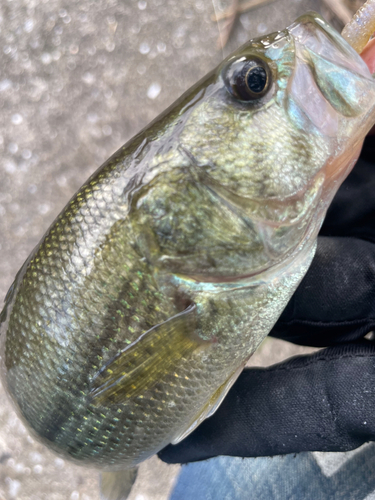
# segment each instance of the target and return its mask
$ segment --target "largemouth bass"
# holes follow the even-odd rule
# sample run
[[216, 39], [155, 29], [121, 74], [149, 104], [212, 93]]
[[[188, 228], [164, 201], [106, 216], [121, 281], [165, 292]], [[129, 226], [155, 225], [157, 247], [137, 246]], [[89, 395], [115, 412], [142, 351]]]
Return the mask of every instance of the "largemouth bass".
[[3, 382], [24, 421], [47, 446], [78, 463], [113, 472], [133, 467], [168, 444], [180, 441], [216, 410], [252, 353], [269, 332], [307, 270], [314, 254], [317, 234], [330, 201], [357, 158], [363, 138], [374, 123], [375, 84], [365, 63], [346, 41], [317, 14], [304, 15], [286, 30], [248, 42], [225, 60], [151, 124], [117, 152], [85, 183], [64, 209], [22, 267], [8, 293], [1, 317], [1, 369]]

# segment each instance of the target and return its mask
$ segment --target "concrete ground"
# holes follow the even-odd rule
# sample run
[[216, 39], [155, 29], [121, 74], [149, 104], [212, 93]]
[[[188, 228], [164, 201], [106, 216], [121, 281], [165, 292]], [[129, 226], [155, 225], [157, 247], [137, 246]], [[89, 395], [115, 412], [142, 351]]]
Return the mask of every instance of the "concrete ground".
[[[221, 60], [222, 52], [217, 49], [218, 26], [210, 19], [215, 10], [211, 0], [58, 0], [3, 0], [0, 6], [0, 298], [4, 297], [18, 269], [53, 220], [73, 194], [92, 172], [118, 148]], [[0, 500], [99, 500], [98, 473], [69, 464], [57, 457], [33, 439], [17, 417], [3, 390], [0, 387]], [[228, 53], [250, 38], [283, 28], [308, 9], [321, 10], [319, 0], [279, 0], [271, 4], [240, 16], [224, 54]], [[180, 466], [167, 466], [154, 457], [142, 466], [130, 500], [166, 500]], [[270, 338], [252, 360], [253, 364], [270, 364], [304, 350]], [[214, 0], [218, 12], [226, 5]], [[331, 15], [326, 8], [323, 13]]]

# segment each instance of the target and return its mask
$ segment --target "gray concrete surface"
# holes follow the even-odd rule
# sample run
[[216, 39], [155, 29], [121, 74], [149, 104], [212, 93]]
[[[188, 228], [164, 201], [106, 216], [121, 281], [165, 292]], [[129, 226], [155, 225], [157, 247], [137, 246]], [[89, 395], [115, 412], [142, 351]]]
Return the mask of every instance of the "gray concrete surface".
[[[219, 28], [210, 20], [215, 8], [211, 0], [2, 0], [0, 10], [0, 300], [4, 296], [20, 266], [67, 201], [85, 180], [105, 159], [221, 60], [223, 54], [215, 47]], [[99, 500], [97, 473], [68, 463], [55, 456], [33, 439], [15, 414], [3, 390], [0, 387], [0, 500]], [[282, 28], [310, 8], [320, 9], [318, 0], [281, 0], [240, 16], [225, 54], [252, 37]], [[162, 464], [156, 457], [143, 465], [130, 500], [166, 500], [179, 467]], [[296, 348], [270, 339], [251, 363], [267, 364], [296, 352]], [[216, 10], [226, 7], [215, 0]]]

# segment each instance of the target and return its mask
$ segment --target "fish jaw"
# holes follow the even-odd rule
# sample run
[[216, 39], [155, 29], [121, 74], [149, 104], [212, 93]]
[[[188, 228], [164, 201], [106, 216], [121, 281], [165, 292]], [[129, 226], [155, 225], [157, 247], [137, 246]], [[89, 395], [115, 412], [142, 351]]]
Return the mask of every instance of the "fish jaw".
[[311, 124], [310, 128], [311, 132], [320, 133], [333, 141], [334, 152], [350, 147], [357, 142], [359, 138], [363, 139], [372, 126], [374, 119], [375, 95], [375, 85], [369, 69], [366, 63], [344, 39], [316, 13], [310, 13], [301, 17], [286, 30], [294, 37], [295, 47], [295, 64], [294, 73], [289, 86], [290, 93], [289, 100], [297, 102]]
[[373, 48], [369, 47], [361, 57], [340, 34], [335, 31], [320, 15], [312, 12], [299, 17], [286, 31], [294, 38], [295, 48], [295, 64], [294, 73], [290, 83], [287, 104], [291, 119], [304, 125], [312, 134], [321, 134], [329, 146], [331, 154], [322, 169], [325, 179], [321, 200], [321, 217], [322, 221], [329, 204], [338, 188], [354, 166], [359, 156], [364, 138], [375, 122], [375, 83], [371, 73], [374, 66]]

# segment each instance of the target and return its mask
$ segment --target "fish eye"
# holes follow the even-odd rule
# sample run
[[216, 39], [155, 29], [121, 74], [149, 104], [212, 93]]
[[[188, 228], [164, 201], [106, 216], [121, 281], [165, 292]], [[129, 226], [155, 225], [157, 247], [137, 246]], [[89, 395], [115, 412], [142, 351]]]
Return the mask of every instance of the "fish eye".
[[253, 101], [259, 99], [265, 95], [270, 88], [272, 81], [272, 76], [271, 71], [267, 63], [259, 57], [253, 56], [246, 58], [240, 58], [239, 60], [231, 62], [224, 70], [223, 78], [227, 89], [235, 98], [244, 101]]

